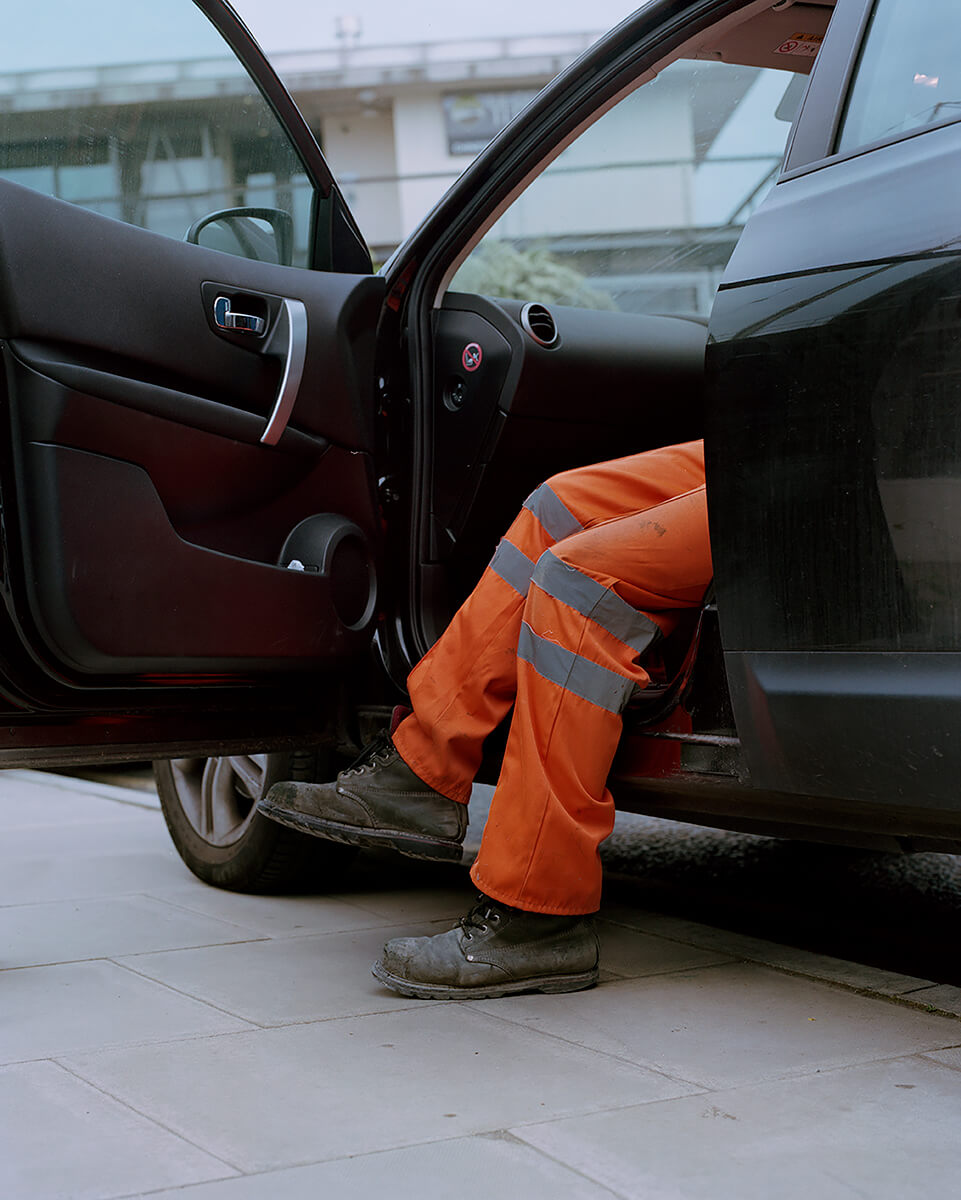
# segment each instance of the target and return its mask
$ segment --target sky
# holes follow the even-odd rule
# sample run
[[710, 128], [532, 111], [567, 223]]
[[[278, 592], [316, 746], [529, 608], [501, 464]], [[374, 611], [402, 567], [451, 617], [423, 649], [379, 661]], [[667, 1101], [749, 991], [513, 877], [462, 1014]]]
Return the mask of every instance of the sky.
[[334, 0], [327, 3], [309, 0], [236, 0], [235, 6], [266, 51], [339, 45], [335, 31], [338, 16], [359, 17], [362, 28], [360, 44], [379, 45], [505, 35], [604, 31], [641, 6], [641, 0], [553, 0], [485, 0], [480, 4], [457, 0]]
[[[341, 44], [336, 36], [337, 16], [358, 18], [362, 32], [356, 44], [369, 46], [504, 35], [603, 32], [641, 5], [641, 0], [515, 0], [484, 0], [479, 4], [462, 0], [236, 0], [235, 6], [266, 52], [317, 49]], [[191, 0], [169, 0], [162, 6], [147, 0], [99, 0], [83, 5], [74, 0], [43, 0], [43, 4], [9, 4], [3, 16], [3, 35], [0, 39], [0, 72], [201, 57], [221, 52], [215, 34], [204, 32]]]

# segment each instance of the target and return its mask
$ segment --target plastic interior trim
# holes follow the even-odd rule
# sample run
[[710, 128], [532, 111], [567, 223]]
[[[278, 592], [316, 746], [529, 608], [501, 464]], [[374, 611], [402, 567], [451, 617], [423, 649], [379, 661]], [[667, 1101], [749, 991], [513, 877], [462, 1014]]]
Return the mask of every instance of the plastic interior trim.
[[274, 407], [260, 440], [263, 444], [272, 446], [278, 443], [289, 421], [301, 384], [306, 356], [308, 324], [305, 305], [301, 301], [284, 298], [282, 302], [282, 316], [275, 331], [274, 339], [281, 338], [286, 330], [287, 342], [284, 357], [284, 369]]

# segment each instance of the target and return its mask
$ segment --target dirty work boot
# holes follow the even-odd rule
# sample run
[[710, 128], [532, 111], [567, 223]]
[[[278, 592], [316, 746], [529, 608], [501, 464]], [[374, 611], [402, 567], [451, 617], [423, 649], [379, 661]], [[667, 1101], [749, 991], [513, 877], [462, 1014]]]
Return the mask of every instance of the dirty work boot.
[[417, 777], [397, 752], [387, 732], [364, 750], [360, 758], [331, 783], [282, 782], [274, 785], [258, 805], [258, 812], [288, 827], [336, 841], [358, 846], [390, 848], [415, 858], [460, 862], [467, 823], [467, 806], [443, 796]]
[[592, 987], [598, 979], [598, 943], [591, 918], [582, 916], [555, 916], [517, 910], [480, 895], [478, 904], [450, 931], [435, 936], [393, 939], [386, 944], [382, 959], [373, 966], [372, 974], [389, 988], [405, 996], [426, 999], [495, 998], [528, 991], [559, 993]]

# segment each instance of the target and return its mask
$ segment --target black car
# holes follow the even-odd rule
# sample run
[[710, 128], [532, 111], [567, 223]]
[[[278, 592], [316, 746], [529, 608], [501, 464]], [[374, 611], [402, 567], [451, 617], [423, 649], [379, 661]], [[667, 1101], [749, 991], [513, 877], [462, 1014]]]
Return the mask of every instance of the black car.
[[[653, 686], [632, 704], [610, 786], [620, 807], [730, 828], [902, 850], [961, 848], [961, 17], [950, 0], [653, 0], [564, 71], [495, 139], [378, 272], [309, 128], [231, 8], [218, 0], [181, 0], [155, 19], [203, 27], [195, 62], [169, 78], [142, 73], [150, 105], [118, 69], [74, 77], [59, 105], [38, 76], [0, 90], [0, 348], [3, 354], [0, 765], [14, 767], [154, 757], [166, 818], [179, 851], [197, 875], [221, 886], [257, 889], [322, 877], [341, 851], [262, 820], [253, 804], [276, 778], [327, 778], [402, 698], [405, 677], [475, 581], [514, 511], [539, 480], [565, 467], [704, 436], [716, 581], [701, 613], [668, 643]], [[174, 134], [162, 123], [187, 109], [210, 50], [208, 18], [240, 61], [207, 104], [207, 134]], [[182, 220], [192, 190], [218, 200], [196, 219]], [[216, 160], [217, 186], [188, 177]], [[70, 5], [63, 20], [93, 18]]]

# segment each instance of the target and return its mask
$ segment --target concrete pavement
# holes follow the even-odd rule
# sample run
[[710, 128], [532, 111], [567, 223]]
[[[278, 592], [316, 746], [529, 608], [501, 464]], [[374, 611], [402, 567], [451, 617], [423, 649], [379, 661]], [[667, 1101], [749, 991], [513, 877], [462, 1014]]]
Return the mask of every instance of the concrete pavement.
[[612, 903], [602, 911], [603, 983], [587, 993], [469, 1003], [406, 1000], [382, 989], [367, 971], [387, 936], [445, 928], [473, 899], [466, 873], [424, 870], [373, 855], [333, 895], [266, 899], [219, 892], [194, 881], [171, 848], [155, 799], [148, 793], [27, 772], [3, 772], [0, 779], [0, 1192], [4, 1200], [92, 1200], [147, 1195], [186, 1200], [359, 1200], [385, 1196], [437, 1200], [499, 1197], [650, 1200], [894, 1199], [957, 1193], [961, 1134], [961, 994], [947, 988]]

